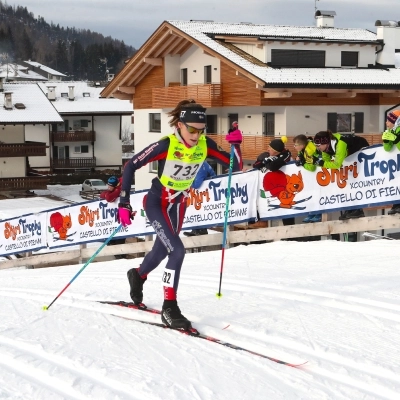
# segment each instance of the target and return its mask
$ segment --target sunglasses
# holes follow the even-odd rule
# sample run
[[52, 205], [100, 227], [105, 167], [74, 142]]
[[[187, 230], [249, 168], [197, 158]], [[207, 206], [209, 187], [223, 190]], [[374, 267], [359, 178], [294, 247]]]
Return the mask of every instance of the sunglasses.
[[320, 145], [329, 144], [330, 141], [329, 138], [321, 137], [323, 138], [314, 138], [313, 142], [318, 148]]
[[202, 128], [196, 128], [187, 124], [183, 121], [182, 120], [179, 122], [183, 123], [190, 134], [201, 134], [205, 133], [207, 127], [206, 125]]

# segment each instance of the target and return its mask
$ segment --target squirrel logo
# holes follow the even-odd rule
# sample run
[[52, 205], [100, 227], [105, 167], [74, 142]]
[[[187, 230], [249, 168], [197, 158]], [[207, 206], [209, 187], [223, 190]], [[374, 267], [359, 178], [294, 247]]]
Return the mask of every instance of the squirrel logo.
[[275, 172], [270, 172], [265, 175], [263, 181], [263, 187], [265, 191], [269, 191], [273, 197], [279, 198], [280, 202], [279, 207], [289, 209], [297, 203], [294, 200], [295, 196], [304, 189], [304, 185], [301, 172], [300, 170], [297, 174], [288, 175], [280, 171], [273, 171]]
[[59, 239], [62, 240], [66, 240], [67, 238], [67, 232], [72, 226], [71, 214], [64, 216], [58, 212], [56, 212], [50, 215], [50, 225], [59, 235]]

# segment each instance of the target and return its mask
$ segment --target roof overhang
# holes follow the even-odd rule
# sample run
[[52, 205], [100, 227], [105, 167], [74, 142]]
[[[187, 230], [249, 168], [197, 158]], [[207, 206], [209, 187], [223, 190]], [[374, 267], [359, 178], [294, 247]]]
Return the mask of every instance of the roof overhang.
[[124, 67], [104, 89], [100, 94], [103, 97], [109, 97], [114, 96], [120, 98], [125, 98], [128, 93], [122, 88], [129, 87], [133, 88], [153, 69], [162, 65], [162, 59], [167, 55], [172, 55], [183, 54], [193, 45], [195, 45], [211, 56], [218, 58], [236, 70], [242, 75], [252, 80], [258, 84], [264, 84], [264, 82], [255, 76], [220, 54], [169, 23], [165, 20], [160, 26], [150, 37], [130, 60], [126, 63]]

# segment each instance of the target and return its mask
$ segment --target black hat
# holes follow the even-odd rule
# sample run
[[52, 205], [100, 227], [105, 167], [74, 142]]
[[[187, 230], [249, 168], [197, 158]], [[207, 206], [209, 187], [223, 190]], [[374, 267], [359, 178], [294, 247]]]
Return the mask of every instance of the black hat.
[[206, 123], [206, 108], [204, 108], [199, 105], [199, 106], [192, 107], [184, 106], [181, 109], [180, 116], [180, 120], [187, 123]]
[[283, 151], [285, 147], [284, 142], [280, 139], [274, 139], [269, 143], [270, 147], [276, 151], [281, 152]]

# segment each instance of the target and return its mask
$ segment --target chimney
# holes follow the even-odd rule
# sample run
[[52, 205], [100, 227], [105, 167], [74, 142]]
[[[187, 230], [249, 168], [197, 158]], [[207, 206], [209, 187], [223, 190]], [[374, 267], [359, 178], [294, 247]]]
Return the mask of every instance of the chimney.
[[7, 110], [11, 110], [13, 109], [12, 98], [12, 92], [4, 92], [4, 108]]
[[70, 101], [74, 101], [74, 86], [68, 86], [69, 88], [69, 99]]
[[317, 27], [324, 28], [333, 28], [334, 26], [334, 17], [337, 13], [334, 11], [327, 11], [317, 10], [315, 13], [315, 17], [317, 25]]
[[4, 78], [0, 78], [0, 92], [4, 92], [3, 81]]
[[55, 86], [48, 86], [47, 89], [48, 87], [48, 92], [47, 94], [48, 100], [53, 101], [57, 100], [56, 99], [55, 88]]
[[377, 39], [382, 41], [381, 48], [377, 52], [376, 63], [387, 67], [395, 68], [395, 56], [396, 50], [400, 50], [400, 23], [396, 21], [382, 20], [377, 20], [375, 24], [377, 28]]

